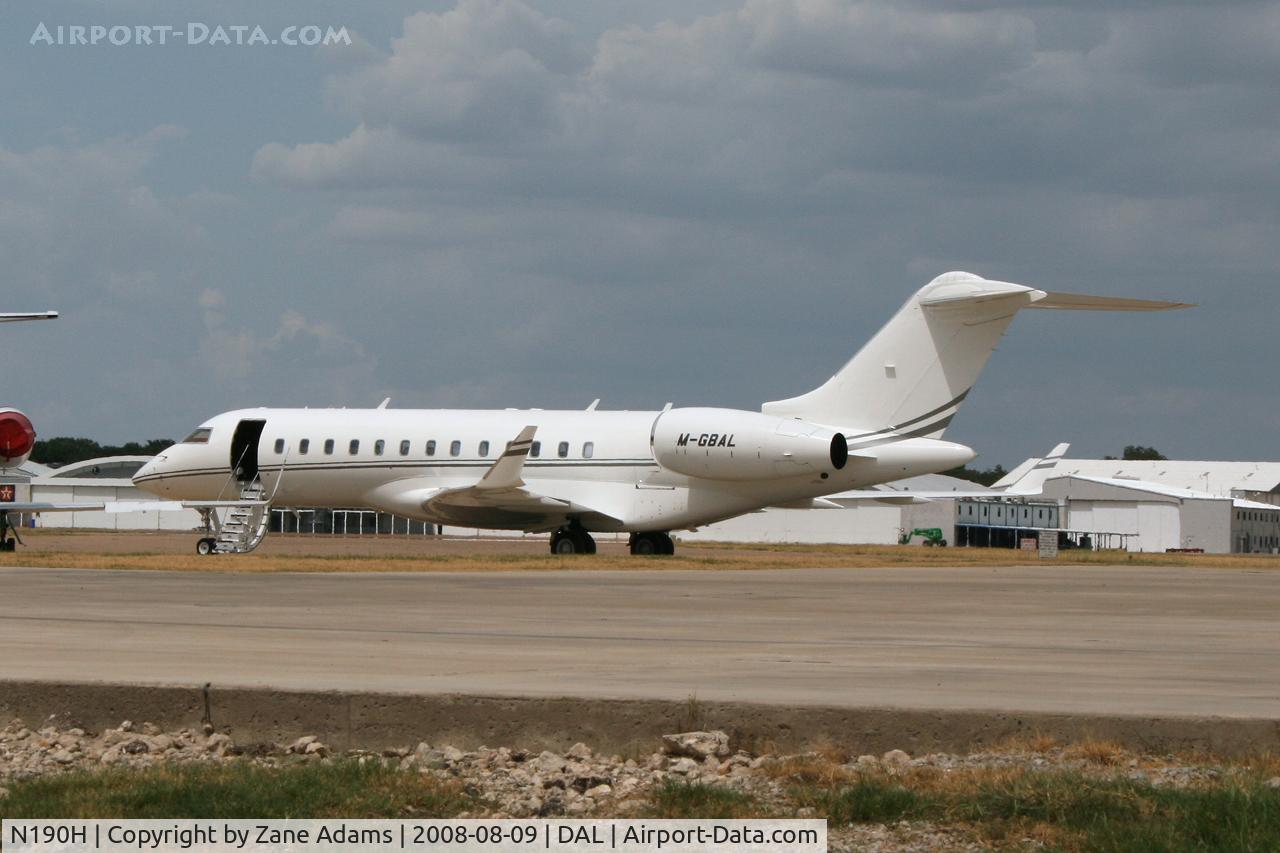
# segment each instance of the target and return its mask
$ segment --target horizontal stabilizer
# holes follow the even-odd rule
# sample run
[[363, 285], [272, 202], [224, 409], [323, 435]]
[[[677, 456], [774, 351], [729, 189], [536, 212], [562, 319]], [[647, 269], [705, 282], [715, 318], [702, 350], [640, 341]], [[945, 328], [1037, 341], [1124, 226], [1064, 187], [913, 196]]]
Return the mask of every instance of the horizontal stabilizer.
[[1045, 292], [1045, 296], [1032, 302], [1028, 307], [1038, 309], [1077, 310], [1121, 311], [1135, 312], [1140, 311], [1164, 311], [1194, 307], [1194, 304], [1172, 301], [1136, 299], [1052, 292]]

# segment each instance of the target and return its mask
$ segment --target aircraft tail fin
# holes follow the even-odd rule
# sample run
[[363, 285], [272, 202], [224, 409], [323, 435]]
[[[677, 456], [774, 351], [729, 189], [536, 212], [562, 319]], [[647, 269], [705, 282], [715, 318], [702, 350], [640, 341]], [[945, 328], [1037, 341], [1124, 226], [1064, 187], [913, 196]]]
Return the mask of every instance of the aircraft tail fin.
[[914, 294], [882, 329], [839, 371], [820, 387], [795, 398], [765, 403], [761, 410], [766, 414], [801, 418], [825, 425], [910, 436], [940, 438], [980, 374], [1001, 336], [1018, 311], [1029, 307], [1088, 310], [1151, 311], [1187, 307], [1182, 303], [1052, 293], [1017, 284], [988, 280], [966, 272], [949, 272], [936, 278]]

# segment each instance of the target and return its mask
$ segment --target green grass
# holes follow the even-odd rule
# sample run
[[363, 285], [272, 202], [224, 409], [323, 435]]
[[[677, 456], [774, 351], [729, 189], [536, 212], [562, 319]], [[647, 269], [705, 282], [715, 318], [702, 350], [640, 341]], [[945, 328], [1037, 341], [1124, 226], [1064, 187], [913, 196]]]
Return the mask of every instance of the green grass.
[[458, 788], [416, 774], [399, 772], [372, 761], [363, 766], [352, 760], [323, 765], [315, 764], [281, 768], [266, 768], [243, 762], [202, 765], [170, 765], [137, 770], [118, 770], [70, 773], [8, 784], [10, 796], [0, 801], [0, 818], [210, 818], [229, 819], [280, 818], [451, 817], [478, 804]]
[[851, 785], [820, 791], [806, 798], [833, 824], [866, 823], [891, 823], [925, 816], [935, 809], [936, 805], [930, 797], [899, 784], [890, 783], [879, 780], [861, 780]]
[[[861, 776], [791, 777], [787, 806], [768, 805], [743, 792], [725, 787], [669, 781], [649, 792], [643, 813], [645, 817], [714, 819], [791, 816], [800, 808], [811, 808], [834, 828], [859, 823], [892, 824], [904, 820], [963, 827], [998, 849], [1017, 849], [1032, 837], [1046, 849], [1071, 853], [1195, 853], [1280, 850], [1280, 791], [1266, 786], [1263, 773], [1213, 781], [1198, 788], [1174, 789], [1123, 778], [1103, 778], [1075, 772], [978, 769]], [[0, 802], [0, 818], [318, 818], [453, 817], [463, 812], [480, 813], [490, 806], [457, 784], [353, 760], [270, 769], [239, 761], [74, 773], [8, 783], [10, 796]]]
[[732, 789], [668, 780], [651, 793], [648, 812], [651, 817], [677, 819], [691, 818], [712, 819], [743, 818], [760, 813], [755, 801], [747, 794]]
[[804, 785], [792, 789], [796, 804], [812, 806], [834, 826], [856, 823], [893, 823], [900, 820], [923, 820], [942, 825], [964, 823], [995, 844], [1017, 846], [1019, 839], [1032, 835], [1046, 842], [1047, 849], [1064, 851], [1200, 853], [1211, 851], [1280, 851], [1280, 792], [1254, 780], [1232, 781], [1195, 789], [1173, 789], [1125, 779], [1094, 779], [1081, 774], [1026, 771], [985, 778], [949, 778], [873, 777], [827, 787]]

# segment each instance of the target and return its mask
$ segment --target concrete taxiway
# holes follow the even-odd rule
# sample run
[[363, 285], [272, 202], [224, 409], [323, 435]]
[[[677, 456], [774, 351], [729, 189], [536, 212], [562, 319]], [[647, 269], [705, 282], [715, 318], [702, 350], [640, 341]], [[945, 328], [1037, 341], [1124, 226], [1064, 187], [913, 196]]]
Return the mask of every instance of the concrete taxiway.
[[15, 681], [102, 682], [266, 687], [290, 690], [683, 700], [850, 707], [1013, 710], [1129, 715], [1280, 718], [1280, 573], [1222, 569], [1034, 566], [1009, 568], [907, 568], [700, 572], [666, 571], [426, 574], [274, 574], [133, 572], [14, 568], [0, 571], [0, 679]]

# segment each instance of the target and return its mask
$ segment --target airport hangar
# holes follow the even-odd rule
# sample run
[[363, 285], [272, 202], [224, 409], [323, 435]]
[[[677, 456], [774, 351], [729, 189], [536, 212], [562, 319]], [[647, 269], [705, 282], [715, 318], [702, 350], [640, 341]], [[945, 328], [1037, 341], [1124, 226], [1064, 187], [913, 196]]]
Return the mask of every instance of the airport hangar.
[[[1208, 553], [1280, 553], [1280, 463], [1164, 460], [1152, 461], [1061, 459], [1035, 496], [1012, 496], [945, 475], [928, 475], [888, 484], [885, 503], [839, 494], [827, 498], [842, 509], [768, 509], [679, 534], [685, 541], [775, 542], [851, 544], [895, 544], [904, 532], [937, 529], [949, 544], [1014, 547], [1053, 532], [1063, 544], [1089, 548], [1122, 548], [1132, 551], [1202, 550]], [[65, 502], [154, 501], [153, 497], [134, 487], [129, 478], [151, 457], [117, 456], [74, 463], [55, 469], [30, 462], [5, 474], [0, 485], [0, 499]], [[508, 531], [477, 531], [467, 528], [440, 527], [362, 508], [334, 510], [273, 509], [272, 532], [350, 535], [518, 535]], [[163, 510], [147, 512], [109, 513], [98, 511], [47, 514], [34, 521], [40, 527], [120, 530], [193, 531], [200, 526], [195, 510]], [[892, 494], [903, 490], [929, 493], [962, 492], [967, 496], [903, 503]], [[1011, 484], [1042, 461], [1033, 457], [1014, 469], [1002, 482]]]

